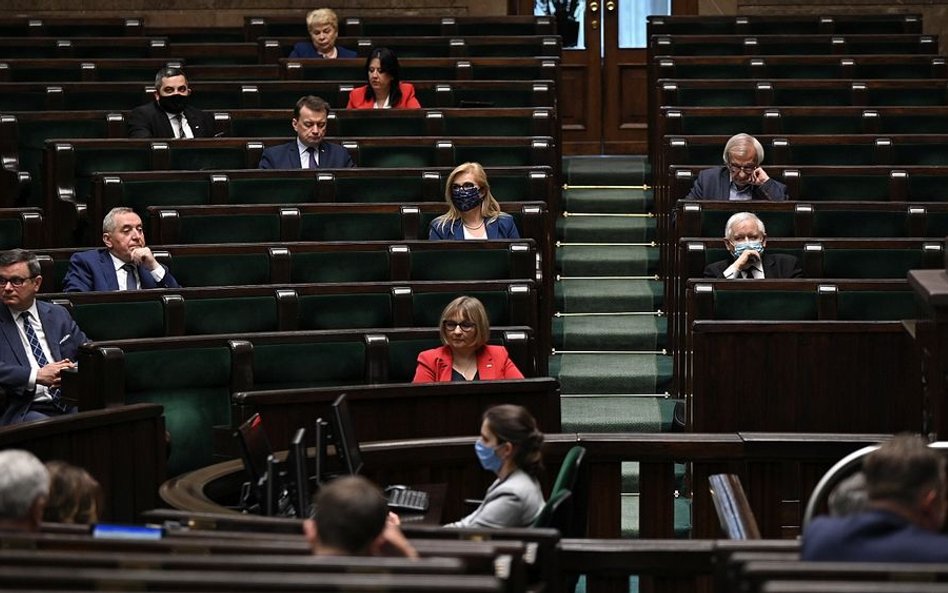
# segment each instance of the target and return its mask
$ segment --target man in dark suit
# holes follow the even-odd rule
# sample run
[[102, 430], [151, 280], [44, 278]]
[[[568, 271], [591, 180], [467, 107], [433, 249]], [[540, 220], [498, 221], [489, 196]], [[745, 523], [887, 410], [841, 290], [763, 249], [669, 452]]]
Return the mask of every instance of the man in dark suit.
[[765, 253], [766, 237], [765, 226], [757, 216], [749, 212], [740, 212], [731, 216], [726, 224], [724, 242], [728, 252], [732, 254], [733, 259], [722, 260], [708, 265], [704, 272], [704, 277], [733, 279], [744, 278], [754, 279], [773, 278], [793, 278], [802, 276], [802, 271], [796, 258], [790, 255]]
[[69, 266], [63, 284], [63, 291], [70, 292], [130, 290], [160, 288], [178, 288], [179, 285], [168, 269], [159, 263], [146, 245], [140, 217], [131, 208], [119, 207], [111, 210], [103, 220], [103, 241], [107, 248], [76, 252], [70, 259]]
[[259, 163], [259, 169], [309, 169], [342, 168], [355, 167], [351, 157], [346, 149], [340, 145], [324, 141], [330, 109], [329, 103], [319, 97], [310, 95], [300, 98], [296, 103], [292, 125], [297, 134], [297, 138], [291, 142], [267, 148], [263, 153]]
[[128, 121], [128, 137], [133, 138], [203, 138], [215, 136], [213, 116], [194, 107], [188, 105], [188, 97], [192, 94], [184, 71], [178, 68], [164, 68], [157, 73], [155, 80], [155, 101], [137, 107], [130, 113]]
[[864, 511], [841, 517], [818, 517], [809, 523], [803, 534], [801, 558], [805, 560], [849, 562], [907, 562], [948, 563], [948, 536], [940, 533], [946, 514], [946, 471], [944, 454], [929, 448], [924, 440], [916, 435], [897, 435], [864, 458], [863, 465], [868, 501]]
[[0, 286], [3, 305], [0, 309], [0, 390], [6, 397], [6, 406], [0, 417], [0, 425], [7, 425], [75, 412], [75, 408], [62, 401], [60, 395], [61, 371], [74, 367], [80, 345], [88, 340], [64, 307], [34, 299], [43, 282], [37, 257], [29, 251], [16, 249], [0, 253]]
[[685, 199], [694, 200], [761, 200], [782, 201], [788, 199], [786, 186], [770, 177], [760, 165], [764, 158], [764, 150], [759, 141], [751, 135], [740, 133], [730, 138], [725, 146], [723, 154], [724, 165], [703, 170], [698, 174], [689, 193]]

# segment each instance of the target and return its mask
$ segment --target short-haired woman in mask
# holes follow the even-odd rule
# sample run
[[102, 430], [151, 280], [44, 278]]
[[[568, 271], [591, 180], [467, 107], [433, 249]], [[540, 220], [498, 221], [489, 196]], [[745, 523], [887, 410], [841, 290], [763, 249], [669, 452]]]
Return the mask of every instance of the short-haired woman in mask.
[[537, 427], [535, 419], [524, 407], [509, 404], [491, 407], [483, 415], [479, 438], [475, 445], [476, 454], [483, 468], [496, 474], [497, 478], [488, 489], [482, 502], [474, 512], [446, 527], [478, 527], [497, 528], [530, 526], [539, 514], [545, 502], [537, 477], [542, 470], [542, 456], [541, 449], [544, 437]]
[[436, 218], [431, 223], [429, 229], [429, 240], [461, 240], [520, 239], [519, 233], [512, 216], [501, 211], [500, 205], [492, 194], [485, 170], [479, 163], [470, 162], [459, 165], [452, 171], [446, 182], [445, 197], [448, 207], [447, 213]]
[[510, 358], [504, 346], [487, 344], [490, 333], [489, 319], [483, 304], [475, 297], [461, 296], [451, 301], [443, 310], [438, 326], [443, 346], [420, 352], [413, 383], [448, 382], [458, 382], [478, 380], [522, 379], [523, 375]]

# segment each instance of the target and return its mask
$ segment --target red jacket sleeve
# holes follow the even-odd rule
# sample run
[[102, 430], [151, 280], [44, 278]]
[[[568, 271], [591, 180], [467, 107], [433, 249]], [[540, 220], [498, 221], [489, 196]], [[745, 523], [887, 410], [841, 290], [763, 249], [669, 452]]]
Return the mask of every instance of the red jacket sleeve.
[[365, 93], [367, 86], [359, 86], [350, 91], [347, 107], [349, 109], [362, 109], [366, 108]]
[[402, 93], [402, 99], [398, 107], [410, 109], [420, 109], [421, 106], [415, 95], [415, 91], [414, 86], [410, 83], [401, 82], [400, 85], [400, 89]]
[[437, 374], [435, 350], [426, 350], [418, 354], [416, 372], [412, 382], [415, 383], [432, 383], [438, 381]]
[[501, 377], [503, 379], [523, 379], [524, 377], [512, 360], [508, 357], [505, 357]]

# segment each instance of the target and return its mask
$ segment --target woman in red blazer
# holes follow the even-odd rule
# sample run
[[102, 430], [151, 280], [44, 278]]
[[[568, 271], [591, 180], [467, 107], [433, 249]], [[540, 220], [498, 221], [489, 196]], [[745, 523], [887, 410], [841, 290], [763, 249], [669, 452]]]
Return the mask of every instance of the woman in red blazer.
[[366, 68], [369, 84], [355, 88], [350, 93], [347, 108], [352, 109], [367, 109], [402, 108], [417, 109], [422, 107], [415, 96], [414, 86], [409, 83], [400, 82], [398, 59], [393, 51], [387, 48], [376, 48], [371, 52], [366, 61]]
[[462, 296], [450, 302], [443, 311], [440, 322], [440, 333], [443, 346], [419, 353], [414, 383], [447, 382], [506, 379], [522, 379], [523, 375], [510, 359], [504, 346], [486, 345], [490, 332], [488, 316], [481, 302], [474, 297]]

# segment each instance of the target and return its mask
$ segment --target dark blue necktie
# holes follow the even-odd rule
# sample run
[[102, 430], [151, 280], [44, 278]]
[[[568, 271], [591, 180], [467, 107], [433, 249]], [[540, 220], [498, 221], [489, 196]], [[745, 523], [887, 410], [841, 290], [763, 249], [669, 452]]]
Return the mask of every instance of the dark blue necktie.
[[[38, 337], [33, 328], [30, 321], [31, 315], [29, 311], [24, 311], [21, 316], [25, 333], [32, 352], [37, 363], [41, 368], [49, 364], [47, 359], [41, 346]], [[61, 392], [59, 388], [49, 387], [48, 391], [51, 397], [55, 400], [59, 398]]]
[[135, 274], [135, 265], [128, 263], [122, 266], [122, 268], [127, 274], [127, 279], [126, 290], [138, 290], [138, 285], [137, 280]]
[[313, 169], [319, 168], [317, 166], [315, 151], [314, 147], [307, 147], [306, 151], [308, 154], [308, 162], [306, 168]]

